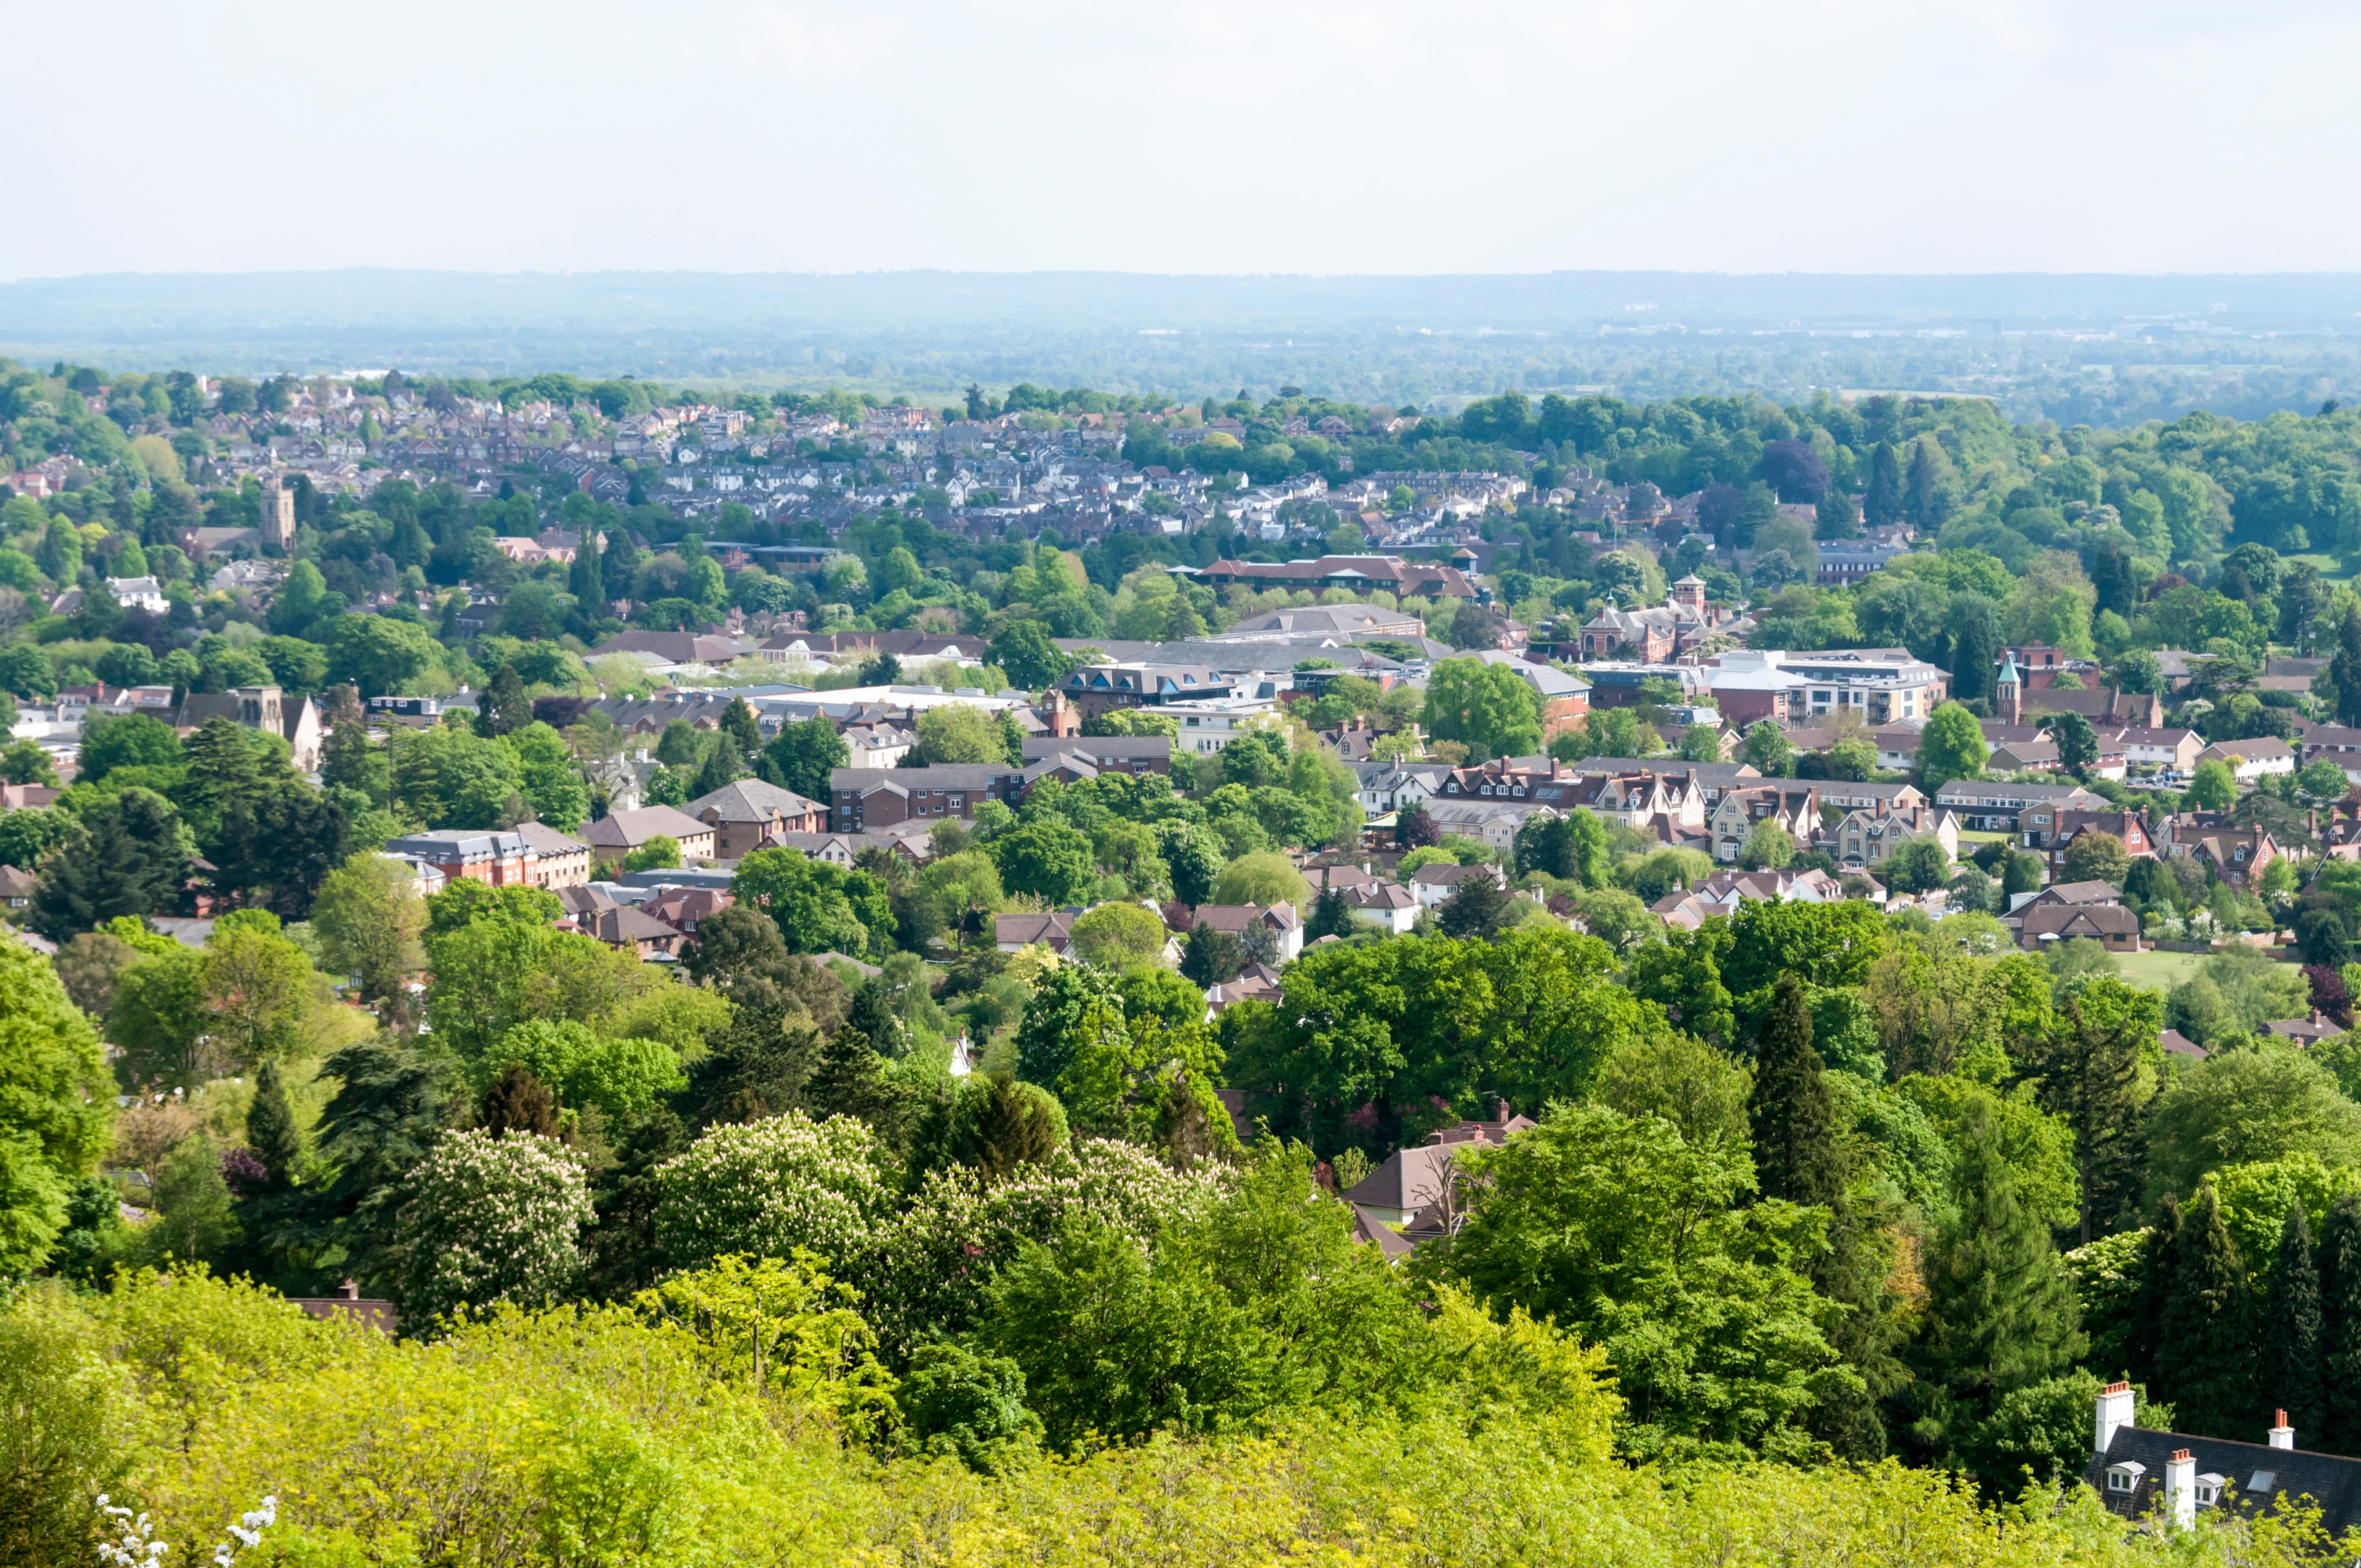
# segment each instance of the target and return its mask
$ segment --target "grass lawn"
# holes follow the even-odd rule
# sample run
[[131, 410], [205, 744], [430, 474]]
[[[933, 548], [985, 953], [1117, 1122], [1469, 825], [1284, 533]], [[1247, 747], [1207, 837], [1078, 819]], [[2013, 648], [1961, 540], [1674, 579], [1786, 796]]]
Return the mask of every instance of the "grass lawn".
[[2197, 968], [2208, 955], [2200, 953], [2166, 952], [2150, 949], [2137, 954], [2114, 954], [2123, 977], [2129, 982], [2160, 991], [2166, 991], [2194, 974]]

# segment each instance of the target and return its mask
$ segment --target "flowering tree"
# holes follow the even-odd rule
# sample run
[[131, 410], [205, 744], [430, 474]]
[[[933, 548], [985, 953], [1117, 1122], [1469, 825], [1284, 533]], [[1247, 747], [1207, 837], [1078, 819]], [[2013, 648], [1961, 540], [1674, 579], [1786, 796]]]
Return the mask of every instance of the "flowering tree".
[[557, 1141], [520, 1133], [496, 1137], [480, 1130], [445, 1136], [410, 1178], [410, 1198], [398, 1221], [397, 1240], [406, 1265], [396, 1289], [403, 1318], [413, 1324], [467, 1308], [506, 1301], [533, 1307], [548, 1305], [565, 1293], [581, 1266], [577, 1231], [594, 1216], [585, 1172]]
[[866, 1239], [895, 1205], [884, 1171], [884, 1157], [870, 1127], [856, 1119], [838, 1116], [817, 1122], [792, 1112], [752, 1124], [717, 1126], [657, 1170], [656, 1238], [673, 1261], [687, 1266], [730, 1254], [785, 1258], [802, 1246], [839, 1264], [856, 1256]]

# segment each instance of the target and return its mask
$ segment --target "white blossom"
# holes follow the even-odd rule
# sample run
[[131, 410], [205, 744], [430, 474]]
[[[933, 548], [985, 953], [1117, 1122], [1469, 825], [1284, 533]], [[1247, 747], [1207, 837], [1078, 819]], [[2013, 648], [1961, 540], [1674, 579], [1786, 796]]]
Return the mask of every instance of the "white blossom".
[[517, 1132], [497, 1138], [482, 1131], [467, 1131], [445, 1136], [409, 1179], [410, 1198], [401, 1214], [396, 1236], [408, 1261], [399, 1302], [405, 1319], [414, 1323], [467, 1308], [510, 1302], [531, 1307], [545, 1306], [561, 1298], [581, 1269], [579, 1231], [594, 1215], [584, 1170], [558, 1141]]

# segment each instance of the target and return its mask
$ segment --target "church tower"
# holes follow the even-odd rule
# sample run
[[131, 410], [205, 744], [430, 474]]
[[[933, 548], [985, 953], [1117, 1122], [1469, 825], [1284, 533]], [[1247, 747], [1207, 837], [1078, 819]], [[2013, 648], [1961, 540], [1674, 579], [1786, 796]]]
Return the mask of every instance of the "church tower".
[[2014, 659], [2013, 651], [2004, 652], [2003, 666], [1996, 678], [1994, 707], [1995, 717], [2000, 722], [2013, 726], [2021, 725], [2024, 683]]
[[295, 497], [292, 488], [279, 476], [274, 475], [263, 482], [261, 492], [260, 531], [266, 538], [275, 541], [282, 554], [291, 554], [296, 530]]

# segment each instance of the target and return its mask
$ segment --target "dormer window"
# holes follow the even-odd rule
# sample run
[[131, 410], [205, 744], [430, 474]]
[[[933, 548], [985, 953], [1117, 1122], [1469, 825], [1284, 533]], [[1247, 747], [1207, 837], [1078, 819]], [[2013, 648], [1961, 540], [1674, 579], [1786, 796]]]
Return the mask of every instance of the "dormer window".
[[2145, 1468], [2135, 1461], [2109, 1467], [2106, 1473], [2106, 1486], [2109, 1492], [2118, 1494], [2128, 1494], [2136, 1490]]
[[2195, 1501], [2199, 1507], [2213, 1507], [2218, 1504], [2224, 1478], [2217, 1474], [2206, 1473], [2196, 1477], [2194, 1487]]

